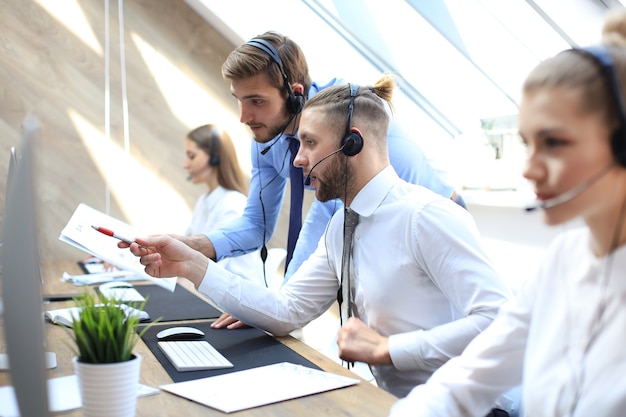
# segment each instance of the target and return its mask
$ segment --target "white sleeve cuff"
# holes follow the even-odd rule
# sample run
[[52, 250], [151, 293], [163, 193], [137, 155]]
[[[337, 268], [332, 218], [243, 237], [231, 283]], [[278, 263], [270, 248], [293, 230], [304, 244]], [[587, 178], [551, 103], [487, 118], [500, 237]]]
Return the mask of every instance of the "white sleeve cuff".
[[388, 339], [389, 349], [389, 353], [394, 367], [399, 370], [404, 370], [423, 369], [423, 365], [420, 360], [421, 356], [419, 346], [419, 340], [423, 331], [421, 330], [409, 332], [391, 335]]

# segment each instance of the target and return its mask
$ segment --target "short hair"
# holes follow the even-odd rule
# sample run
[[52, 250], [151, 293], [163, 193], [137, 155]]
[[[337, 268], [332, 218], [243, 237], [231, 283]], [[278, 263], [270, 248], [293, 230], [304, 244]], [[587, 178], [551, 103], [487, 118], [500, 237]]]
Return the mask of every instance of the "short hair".
[[[374, 140], [379, 138], [385, 140], [378, 144], [381, 148], [386, 146], [387, 131], [389, 126], [389, 117], [387, 106], [392, 110], [391, 103], [395, 83], [392, 77], [384, 74], [373, 86], [359, 86], [354, 102], [351, 124], [348, 128], [355, 126], [373, 133]], [[322, 108], [326, 115], [326, 122], [332, 129], [337, 131], [338, 144], [346, 133], [346, 122], [351, 96], [351, 89], [350, 84], [343, 84], [334, 86], [324, 89], [312, 97], [305, 105], [304, 110], [316, 108]]]
[[[284, 81], [279, 67], [271, 56], [259, 48], [245, 43], [230, 53], [222, 66], [222, 75], [224, 79], [232, 81], [246, 79], [264, 73], [272, 86], [284, 91]], [[306, 59], [302, 50], [293, 40], [274, 31], [269, 31], [255, 37], [269, 42], [273, 46], [281, 60], [284, 71], [290, 84], [299, 83], [304, 86], [304, 96], [307, 97], [312, 83]]]

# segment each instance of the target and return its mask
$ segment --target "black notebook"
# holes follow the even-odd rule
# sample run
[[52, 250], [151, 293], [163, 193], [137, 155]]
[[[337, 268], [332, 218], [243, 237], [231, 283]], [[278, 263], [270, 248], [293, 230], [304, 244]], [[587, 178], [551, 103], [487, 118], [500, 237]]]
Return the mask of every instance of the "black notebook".
[[147, 301], [144, 309], [153, 320], [160, 318], [161, 322], [201, 319], [213, 319], [217, 318], [222, 314], [219, 310], [197, 295], [193, 293], [181, 285], [177, 285], [173, 292], [154, 284], [148, 285], [135, 285], [134, 287]]

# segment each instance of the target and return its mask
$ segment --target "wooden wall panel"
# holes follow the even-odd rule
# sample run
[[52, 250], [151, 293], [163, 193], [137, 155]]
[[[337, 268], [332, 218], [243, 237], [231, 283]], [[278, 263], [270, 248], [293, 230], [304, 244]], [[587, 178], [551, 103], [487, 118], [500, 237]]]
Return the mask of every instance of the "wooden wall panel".
[[[104, 2], [92, 0], [60, 1], [0, 0], [0, 173], [7, 173], [9, 148], [18, 143], [23, 119], [30, 112], [39, 118], [41, 127], [36, 146], [36, 182], [40, 232], [40, 250], [42, 259], [80, 259], [84, 254], [58, 241], [58, 235], [78, 204], [82, 202], [104, 211], [106, 182], [85, 144], [84, 133], [77, 129], [70, 115], [74, 112], [89, 125], [104, 133], [104, 54], [91, 47], [50, 12], [45, 4], [77, 6], [100, 46], [104, 49]], [[183, 158], [182, 143], [185, 133], [194, 126], [188, 126], [173, 111], [132, 38], [133, 34], [138, 36], [205, 91], [218, 98], [222, 105], [236, 117], [237, 105], [220, 73], [221, 63], [234, 46], [229, 43], [182, 0], [126, 0], [124, 8], [126, 63], [131, 156], [180, 193], [188, 207], [192, 207], [202, 188], [188, 184], [181, 166]], [[123, 146], [123, 127], [117, 1], [111, 0], [111, 139]], [[285, 246], [287, 220], [284, 212], [271, 245]], [[125, 215], [124, 203], [111, 196], [111, 215], [132, 223]], [[156, 207], [164, 202], [156, 195], [148, 195], [145, 207]], [[0, 174], [0, 207], [4, 207], [5, 174]], [[141, 192], [145, 184], [133, 183], [133, 177], [127, 182]], [[207, 115], [207, 122], [219, 122]], [[240, 137], [236, 140], [250, 141], [248, 137]], [[250, 158], [246, 153], [239, 158]]]

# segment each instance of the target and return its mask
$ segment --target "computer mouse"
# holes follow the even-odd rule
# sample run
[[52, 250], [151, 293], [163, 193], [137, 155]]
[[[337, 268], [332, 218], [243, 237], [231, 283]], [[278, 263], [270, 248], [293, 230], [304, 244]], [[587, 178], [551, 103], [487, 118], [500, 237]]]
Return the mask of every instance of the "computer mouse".
[[189, 340], [199, 339], [204, 337], [204, 332], [196, 328], [193, 327], [181, 326], [164, 329], [156, 335], [158, 339], [162, 341]]

